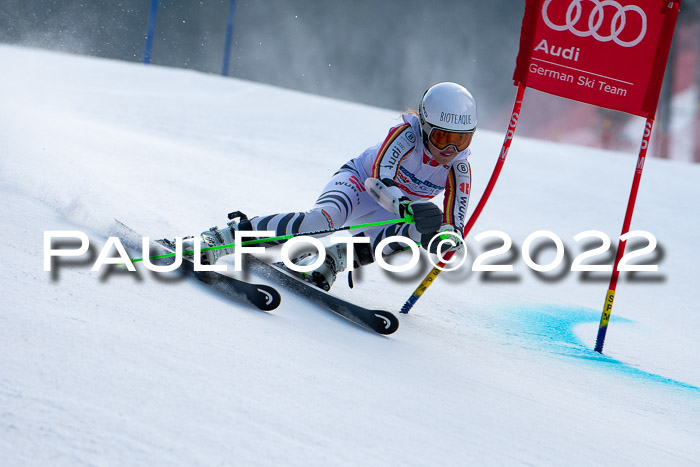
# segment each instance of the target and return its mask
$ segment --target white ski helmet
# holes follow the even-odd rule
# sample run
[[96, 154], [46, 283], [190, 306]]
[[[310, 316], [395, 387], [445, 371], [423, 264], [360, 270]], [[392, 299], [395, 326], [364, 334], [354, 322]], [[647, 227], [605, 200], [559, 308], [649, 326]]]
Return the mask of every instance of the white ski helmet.
[[419, 105], [419, 114], [424, 144], [431, 142], [439, 149], [443, 149], [453, 144], [459, 151], [465, 150], [469, 145], [477, 124], [477, 107], [475, 99], [466, 88], [458, 84], [450, 82], [443, 82], [430, 87], [424, 94]]

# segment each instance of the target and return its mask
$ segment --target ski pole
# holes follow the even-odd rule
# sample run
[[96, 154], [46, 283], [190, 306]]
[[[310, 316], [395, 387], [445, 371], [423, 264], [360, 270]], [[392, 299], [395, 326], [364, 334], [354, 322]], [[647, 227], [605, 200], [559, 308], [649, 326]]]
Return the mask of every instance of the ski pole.
[[[266, 238], [262, 238], [241, 242], [240, 247], [258, 244], [274, 242], [288, 240], [296, 237], [329, 234], [341, 231], [349, 230], [372, 227], [397, 223], [413, 223], [413, 216], [407, 213], [404, 217], [396, 219], [346, 226], [335, 228], [312, 231], [298, 233]], [[201, 252], [234, 247], [234, 243], [230, 244], [211, 247], [201, 249]], [[166, 254], [148, 257], [151, 260], [172, 257], [177, 253]], [[143, 261], [143, 258], [132, 259], [132, 263]], [[193, 254], [193, 250], [183, 252], [183, 254]]]
[[[619, 264], [625, 252], [626, 242], [620, 239], [614, 263], [608, 291], [606, 295], [594, 349], [597, 352], [602, 354], [602, 352], [615, 296], [619, 273]], [[647, 152], [654, 122], [653, 118], [647, 118], [647, 120], [638, 156], [635, 173], [629, 197], [622, 229], [621, 237], [629, 231], [636, 201]]]
[[[492, 191], [499, 176], [512, 141], [520, 113], [525, 90], [525, 84], [519, 83], [511, 118], [502, 148], [494, 170], [483, 195], [464, 229], [462, 237], [466, 239], [467, 234], [469, 233], [484, 207]], [[439, 264], [432, 269], [401, 308], [400, 313], [408, 313], [422, 295], [435, 280], [451, 257], [454, 255], [455, 251], [449, 251]]]

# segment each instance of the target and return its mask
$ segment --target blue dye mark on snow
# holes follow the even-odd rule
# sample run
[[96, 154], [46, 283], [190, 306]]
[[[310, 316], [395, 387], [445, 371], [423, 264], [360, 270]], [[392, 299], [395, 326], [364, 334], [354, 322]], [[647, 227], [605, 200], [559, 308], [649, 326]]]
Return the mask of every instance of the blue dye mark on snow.
[[[542, 306], [525, 309], [519, 308], [509, 315], [519, 329], [518, 336], [523, 339], [523, 344], [527, 346], [531, 345], [539, 349], [544, 349], [549, 352], [568, 357], [588, 360], [613, 371], [619, 372], [628, 376], [692, 391], [700, 395], [700, 388], [690, 384], [638, 369], [622, 361], [598, 353], [593, 350], [593, 342], [586, 344], [579, 339], [574, 332], [574, 328], [580, 324], [599, 323], [600, 317], [600, 311], [575, 308], [554, 306]], [[618, 325], [622, 323], [633, 323], [633, 321], [612, 315], [611, 320], [611, 325]]]

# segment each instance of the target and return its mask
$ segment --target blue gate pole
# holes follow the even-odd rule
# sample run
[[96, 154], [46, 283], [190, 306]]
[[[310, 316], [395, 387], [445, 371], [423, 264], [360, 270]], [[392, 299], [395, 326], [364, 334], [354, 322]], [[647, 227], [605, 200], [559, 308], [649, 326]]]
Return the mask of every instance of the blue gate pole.
[[222, 70], [222, 75], [228, 76], [229, 70], [229, 66], [231, 49], [231, 45], [233, 34], [234, 17], [235, 17], [236, 0], [230, 0], [229, 12], [228, 17], [226, 31], [225, 47], [224, 54]]
[[151, 0], [151, 6], [147, 33], [145, 50], [144, 57], [144, 63], [149, 64], [151, 60], [151, 54], [155, 24], [156, 20], [156, 16], [158, 4], [158, 0]]

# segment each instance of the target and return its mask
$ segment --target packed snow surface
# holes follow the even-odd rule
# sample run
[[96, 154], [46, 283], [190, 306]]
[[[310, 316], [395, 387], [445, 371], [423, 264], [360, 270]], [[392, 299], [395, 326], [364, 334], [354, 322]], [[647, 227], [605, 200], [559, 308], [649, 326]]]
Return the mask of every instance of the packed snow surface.
[[[384, 137], [399, 120], [399, 112], [353, 104], [244, 81], [188, 71], [0, 46], [0, 219], [3, 235], [0, 277], [3, 289], [0, 314], [0, 465], [505, 465], [686, 465], [700, 463], [700, 358], [698, 165], [647, 159], [631, 229], [652, 232], [659, 245], [636, 263], [660, 265], [658, 272], [622, 273], [603, 356], [592, 351], [610, 274], [568, 271], [574, 257], [601, 244], [592, 238], [577, 243], [572, 237], [586, 230], [603, 231], [617, 245], [637, 156], [516, 138], [493, 194], [468, 241], [469, 260], [457, 272], [443, 273], [388, 338], [366, 331], [283, 290], [282, 306], [268, 314], [219, 296], [195, 281], [169, 281], [138, 266], [135, 274], [116, 268], [90, 269], [119, 219], [140, 234], [155, 238], [194, 234], [225, 221], [229, 211], [241, 210], [251, 215], [308, 209], [335, 169]], [[429, 270], [425, 258], [414, 272], [392, 275], [373, 265], [357, 272], [352, 291], [341, 276], [333, 292], [359, 304], [396, 312]], [[522, 246], [528, 234], [546, 229], [562, 239], [566, 252], [564, 264], [550, 273], [535, 273], [522, 259]], [[473, 144], [472, 212], [483, 192], [500, 151], [504, 135], [479, 130]], [[43, 271], [45, 231], [84, 231], [90, 239], [91, 251], [82, 257], [57, 259], [51, 272]], [[509, 252], [488, 261], [514, 265], [513, 272], [485, 273], [470, 270], [476, 256], [503, 243], [494, 237], [477, 242], [473, 236], [491, 230], [504, 231], [514, 242]], [[542, 265], [554, 258], [552, 243], [543, 239], [529, 251]], [[612, 264], [610, 251], [588, 261]], [[522, 118], [528, 118], [526, 93]]]

